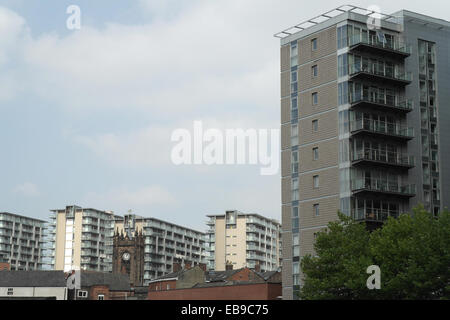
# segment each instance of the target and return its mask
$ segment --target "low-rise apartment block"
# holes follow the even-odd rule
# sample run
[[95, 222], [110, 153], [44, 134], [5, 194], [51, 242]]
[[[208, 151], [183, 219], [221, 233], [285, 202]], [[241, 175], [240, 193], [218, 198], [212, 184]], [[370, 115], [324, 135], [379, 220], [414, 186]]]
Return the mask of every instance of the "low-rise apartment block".
[[208, 269], [220, 271], [226, 270], [226, 265], [232, 265], [234, 269], [246, 267], [253, 269], [258, 268], [262, 271], [268, 271], [277, 270], [281, 265], [281, 226], [279, 222], [273, 219], [267, 218], [254, 213], [246, 214], [232, 209], [224, 214], [214, 215], [208, 215], [209, 219], [207, 223], [209, 230], [207, 231]]
[[0, 262], [8, 263], [11, 270], [39, 270], [42, 266], [42, 251], [43, 247], [42, 238], [44, 225], [44, 221], [20, 215], [4, 212], [0, 212]]

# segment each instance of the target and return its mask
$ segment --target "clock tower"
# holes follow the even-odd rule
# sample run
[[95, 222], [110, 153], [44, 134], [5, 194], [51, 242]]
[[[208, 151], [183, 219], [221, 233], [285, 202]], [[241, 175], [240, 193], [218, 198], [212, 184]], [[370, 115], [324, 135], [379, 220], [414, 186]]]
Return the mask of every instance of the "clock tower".
[[143, 286], [144, 264], [144, 238], [142, 232], [136, 229], [133, 237], [129, 237], [127, 232], [125, 235], [117, 230], [116, 231], [113, 238], [113, 273], [118, 273], [127, 274], [129, 277], [131, 286]]

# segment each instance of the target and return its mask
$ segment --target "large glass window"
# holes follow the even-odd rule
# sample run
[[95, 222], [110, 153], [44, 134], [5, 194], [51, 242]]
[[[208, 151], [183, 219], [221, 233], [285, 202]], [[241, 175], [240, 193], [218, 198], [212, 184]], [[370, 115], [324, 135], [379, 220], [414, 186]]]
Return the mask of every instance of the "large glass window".
[[297, 42], [292, 42], [291, 45], [291, 51], [290, 55], [291, 67], [297, 66], [298, 64], [298, 47]]
[[299, 182], [298, 178], [293, 178], [292, 181], [291, 189], [292, 193], [292, 201], [297, 201], [299, 198]]
[[339, 83], [338, 88], [338, 97], [339, 105], [347, 104], [348, 102], [348, 82], [344, 81], [346, 82], [343, 82]]
[[292, 168], [292, 172], [293, 174], [298, 173], [299, 162], [298, 151], [292, 151], [291, 158]]
[[291, 129], [291, 146], [294, 146], [298, 145], [298, 124], [292, 124]]
[[339, 55], [338, 58], [338, 76], [340, 77], [344, 76], [348, 74], [348, 56], [346, 52], [345, 54]]
[[345, 25], [346, 26], [341, 26], [337, 28], [337, 44], [338, 50], [347, 46], [347, 26]]

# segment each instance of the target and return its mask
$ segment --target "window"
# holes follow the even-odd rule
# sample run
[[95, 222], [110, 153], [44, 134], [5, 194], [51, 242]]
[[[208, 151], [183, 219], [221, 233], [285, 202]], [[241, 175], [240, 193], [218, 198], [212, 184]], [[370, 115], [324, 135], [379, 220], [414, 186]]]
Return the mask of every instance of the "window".
[[314, 175], [313, 178], [313, 187], [315, 188], [319, 188], [319, 175]]
[[297, 82], [297, 72], [295, 71], [293, 72], [291, 72], [291, 81], [292, 83]]
[[292, 180], [291, 190], [292, 194], [292, 201], [295, 201], [299, 199], [299, 183], [298, 178], [295, 178], [293, 179]]
[[297, 97], [293, 97], [291, 100], [291, 119], [294, 119], [298, 118], [298, 101]]
[[317, 38], [315, 38], [311, 40], [311, 47], [312, 51], [318, 50], [317, 49]]
[[167, 284], [166, 289], [166, 290], [170, 290], [170, 284]]
[[313, 132], [317, 132], [318, 130], [318, 120], [316, 119], [314, 120], [312, 120], [312, 130]]
[[104, 295], [103, 294], [99, 294], [98, 297], [97, 301], [98, 300], [105, 300], [104, 297]]
[[317, 65], [313, 65], [311, 69], [312, 71], [312, 75], [313, 77], [317, 77], [318, 73], [318, 67]]
[[8, 288], [7, 293], [7, 295], [13, 295], [14, 293], [13, 289], [14, 290], [13, 288]]
[[312, 95], [312, 105], [317, 105], [318, 103], [318, 94], [317, 92], [313, 92]]
[[298, 173], [298, 161], [299, 163], [298, 155], [298, 151], [292, 151], [291, 157], [292, 169], [292, 173]]
[[313, 150], [313, 160], [318, 160], [319, 158], [319, 154], [318, 147], [315, 147], [311, 150]]
[[293, 42], [292, 44], [291, 42], [291, 48], [290, 57], [291, 67], [297, 66], [298, 62], [298, 51], [297, 42]]
[[78, 290], [77, 297], [83, 298], [87, 298], [88, 294], [88, 293], [89, 292], [85, 291], [80, 290], [79, 292]]
[[299, 145], [298, 144], [298, 124], [292, 124], [291, 129], [291, 146]]
[[314, 204], [313, 207], [313, 211], [315, 216], [319, 216], [319, 204]]
[[[293, 233], [299, 232], [298, 231], [299, 226], [299, 222], [298, 207], [297, 206], [293, 207], [292, 208], [292, 227]], [[298, 234], [297, 235], [298, 237]], [[295, 243], [294, 244], [295, 246]]]
[[292, 83], [291, 86], [291, 93], [296, 93], [298, 90], [298, 83], [296, 82], [294, 83]]

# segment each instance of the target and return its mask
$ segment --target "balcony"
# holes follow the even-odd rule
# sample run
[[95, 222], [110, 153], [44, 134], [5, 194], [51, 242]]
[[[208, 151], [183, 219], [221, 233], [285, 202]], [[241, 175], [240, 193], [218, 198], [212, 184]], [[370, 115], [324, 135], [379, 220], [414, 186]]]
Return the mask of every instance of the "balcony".
[[381, 151], [377, 149], [368, 149], [354, 151], [352, 157], [352, 165], [356, 166], [361, 165], [370, 164], [380, 166], [403, 168], [411, 168], [415, 166], [415, 160], [414, 156], [410, 156], [397, 152], [389, 152], [385, 150]]
[[379, 81], [384, 84], [396, 86], [405, 86], [411, 83], [412, 79], [412, 75], [410, 72], [406, 73], [401, 73], [395, 70], [395, 66], [388, 66], [382, 67], [377, 64], [369, 64], [367, 65], [359, 63], [349, 65], [349, 73], [350, 79], [371, 80]]
[[392, 217], [396, 218], [400, 215], [398, 211], [391, 210], [375, 209], [370, 209], [366, 208], [366, 209], [361, 208], [363, 209], [358, 209], [353, 212], [352, 214], [353, 218], [357, 221], [365, 221], [382, 222], [387, 221], [388, 217]]
[[349, 50], [351, 51], [368, 52], [390, 57], [395, 58], [403, 59], [411, 55], [411, 46], [404, 43], [404, 42], [397, 40], [390, 40], [386, 39], [386, 41], [382, 42], [377, 39], [368, 38], [364, 38], [360, 35], [356, 35], [349, 38]]
[[383, 179], [376, 179], [366, 178], [364, 179], [360, 179], [352, 180], [352, 190], [354, 194], [358, 194], [375, 193], [400, 197], [405, 197], [407, 198], [415, 196], [416, 192], [415, 184], [409, 185], [399, 186], [398, 182], [390, 181]]
[[385, 96], [371, 97], [367, 95], [356, 94], [350, 97], [350, 103], [352, 108], [369, 108], [372, 110], [374, 109], [382, 111], [396, 112], [405, 114], [413, 110], [413, 101], [410, 99], [404, 99], [402, 100], [398, 99], [394, 96]]
[[350, 130], [353, 135], [363, 133], [384, 137], [389, 137], [394, 138], [400, 140], [409, 140], [414, 138], [414, 132], [413, 128], [409, 128], [401, 126], [396, 123], [391, 123], [382, 121], [378, 121], [367, 119], [360, 119], [354, 121], [350, 123]]

